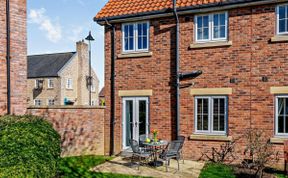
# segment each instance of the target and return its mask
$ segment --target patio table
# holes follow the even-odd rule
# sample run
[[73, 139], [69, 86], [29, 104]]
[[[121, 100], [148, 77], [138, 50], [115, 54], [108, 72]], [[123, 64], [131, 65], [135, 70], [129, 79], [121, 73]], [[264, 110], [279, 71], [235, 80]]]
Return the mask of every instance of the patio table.
[[161, 140], [157, 142], [151, 142], [149, 143], [145, 142], [143, 143], [145, 146], [150, 148], [151, 149], [154, 160], [153, 161], [148, 164], [155, 167], [159, 167], [163, 165], [163, 162], [162, 161], [158, 161], [159, 154], [165, 149], [168, 144], [168, 141], [164, 140]]

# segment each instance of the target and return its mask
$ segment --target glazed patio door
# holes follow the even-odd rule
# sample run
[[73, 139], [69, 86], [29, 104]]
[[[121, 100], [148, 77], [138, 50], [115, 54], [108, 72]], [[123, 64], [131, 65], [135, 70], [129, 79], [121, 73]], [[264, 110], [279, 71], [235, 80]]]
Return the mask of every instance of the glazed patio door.
[[144, 134], [148, 135], [149, 131], [149, 112], [148, 108], [149, 104], [149, 101], [147, 97], [130, 97], [128, 98], [123, 98], [123, 149], [128, 148], [130, 147], [130, 143], [129, 140], [132, 139], [139, 141], [139, 136], [143, 134]]

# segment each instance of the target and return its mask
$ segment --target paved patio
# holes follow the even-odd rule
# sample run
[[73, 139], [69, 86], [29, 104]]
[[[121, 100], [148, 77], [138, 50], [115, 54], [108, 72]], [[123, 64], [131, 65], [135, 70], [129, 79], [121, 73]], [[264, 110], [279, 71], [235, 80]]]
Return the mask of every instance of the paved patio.
[[184, 165], [182, 161], [180, 161], [180, 171], [177, 171], [177, 161], [175, 160], [171, 160], [171, 164], [169, 167], [169, 169], [167, 173], [166, 170], [164, 166], [156, 168], [149, 167], [145, 166], [140, 166], [140, 170], [138, 170], [137, 166], [131, 164], [130, 160], [124, 157], [116, 157], [116, 158], [112, 160], [93, 168], [93, 171], [97, 172], [110, 173], [114, 173], [130, 175], [138, 175], [150, 177], [157, 177], [190, 178], [198, 178], [200, 172], [204, 165], [204, 163], [200, 162], [185, 160]]

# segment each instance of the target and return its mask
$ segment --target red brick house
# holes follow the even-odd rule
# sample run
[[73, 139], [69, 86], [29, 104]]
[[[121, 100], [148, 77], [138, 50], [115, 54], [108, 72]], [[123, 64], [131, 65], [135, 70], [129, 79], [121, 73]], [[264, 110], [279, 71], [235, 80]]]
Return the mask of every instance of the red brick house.
[[18, 115], [26, 113], [27, 101], [26, 92], [22, 92], [26, 90], [27, 62], [27, 48], [26, 25], [26, 0], [1, 0], [0, 3], [0, 45], [0, 84], [0, 115], [9, 114], [14, 114]]
[[[177, 0], [177, 13], [179, 17], [179, 43], [177, 43], [176, 23], [172, 0], [153, 0], [149, 1], [137, 0], [110, 0], [94, 19], [99, 24], [105, 26], [105, 94], [106, 100], [105, 127], [105, 153], [117, 153], [129, 146], [128, 139], [133, 138], [137, 139], [140, 134], [148, 133], [153, 129], [159, 129], [161, 138], [170, 140], [179, 135], [184, 135], [187, 139], [185, 143], [185, 158], [198, 159], [204, 151], [240, 136], [248, 129], [255, 128], [263, 130], [275, 147], [283, 155], [283, 140], [288, 138], [288, 11], [288, 0], [244, 0], [240, 1], [228, 0], [212, 0], [208, 1], [184, 0]], [[194, 71], [202, 71], [202, 75], [192, 79], [180, 80], [179, 87], [179, 110], [177, 110], [177, 78], [181, 79], [181, 74]], [[179, 66], [177, 62], [177, 48], [179, 53]], [[239, 157], [244, 150], [239, 147]]]

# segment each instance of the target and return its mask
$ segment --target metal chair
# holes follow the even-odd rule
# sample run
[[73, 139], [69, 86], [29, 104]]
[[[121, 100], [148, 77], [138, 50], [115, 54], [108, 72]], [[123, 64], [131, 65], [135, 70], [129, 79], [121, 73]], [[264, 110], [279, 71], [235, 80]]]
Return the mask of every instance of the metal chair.
[[179, 161], [180, 157], [180, 151], [183, 145], [183, 141], [175, 140], [173, 141], [172, 141], [168, 144], [166, 148], [159, 156], [159, 158], [163, 160], [164, 162], [165, 160], [166, 172], [168, 172], [168, 165], [170, 165], [170, 159], [174, 159], [173, 158], [177, 160], [178, 166], [178, 172], [180, 169]]
[[132, 158], [138, 158], [138, 171], [142, 160], [143, 158], [145, 162], [146, 161], [151, 157], [151, 153], [146, 151], [145, 149], [141, 149], [141, 148], [136, 140], [131, 139], [130, 141], [132, 150], [133, 151], [131, 161], [132, 163], [134, 159]]
[[182, 143], [180, 151], [180, 157], [183, 161], [183, 165], [184, 163], [184, 159], [183, 148], [185, 140], [185, 136], [178, 136], [177, 140], [182, 141]]

